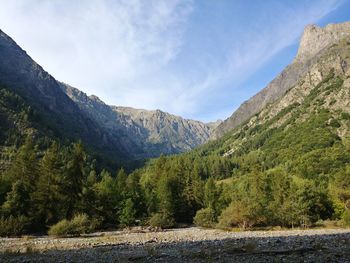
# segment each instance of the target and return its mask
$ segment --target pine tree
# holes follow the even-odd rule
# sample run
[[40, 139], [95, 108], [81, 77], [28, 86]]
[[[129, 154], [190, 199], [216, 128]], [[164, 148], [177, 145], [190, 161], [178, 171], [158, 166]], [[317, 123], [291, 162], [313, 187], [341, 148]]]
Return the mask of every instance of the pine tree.
[[83, 143], [79, 142], [72, 145], [67, 157], [67, 164], [65, 168], [64, 175], [64, 182], [63, 182], [65, 193], [66, 201], [65, 199], [66, 214], [66, 218], [70, 218], [73, 216], [74, 212], [78, 212], [80, 204], [81, 206], [82, 191], [85, 180], [84, 165], [85, 167], [86, 155], [82, 144]]
[[219, 199], [219, 193], [216, 186], [215, 181], [211, 176], [207, 181], [204, 188], [204, 206], [213, 209], [215, 212], [217, 208], [218, 197]]
[[119, 221], [121, 226], [131, 226], [135, 223], [137, 210], [136, 212], [134, 203], [132, 199], [130, 198], [128, 198], [124, 203], [124, 204], [119, 216]]
[[7, 195], [7, 197], [5, 202], [2, 206], [2, 213], [6, 216], [28, 216], [30, 207], [30, 200], [29, 195], [30, 193], [28, 189], [26, 184], [23, 182], [18, 180], [12, 185], [12, 189]]
[[14, 182], [19, 180], [26, 184], [29, 190], [33, 192], [36, 181], [38, 177], [38, 159], [36, 155], [34, 143], [29, 136], [26, 140], [24, 145], [20, 147], [13, 162], [8, 170], [6, 171], [5, 176]]
[[121, 168], [118, 172], [116, 178], [116, 193], [119, 197], [120, 200], [124, 199], [126, 195], [127, 189], [126, 190], [127, 185], [126, 184], [127, 176], [123, 168]]
[[121, 201], [118, 194], [116, 179], [112, 178], [109, 172], [102, 170], [100, 177], [102, 179], [93, 186], [95, 199], [94, 202], [96, 211], [102, 219], [102, 223], [110, 223], [115, 224], [116, 222], [119, 205]]
[[175, 194], [175, 185], [173, 181], [170, 177], [166, 176], [162, 176], [159, 180], [157, 187], [157, 197], [159, 206], [159, 210], [160, 212], [169, 216], [173, 217], [175, 213], [175, 204], [177, 200], [176, 201]]
[[36, 190], [33, 194], [33, 198], [36, 216], [41, 223], [46, 225], [50, 225], [62, 218], [62, 209], [61, 205], [64, 200], [62, 192], [63, 192], [62, 185], [62, 179], [63, 177], [61, 167], [63, 166], [60, 157], [60, 148], [55, 141], [47, 151], [46, 151], [41, 163], [40, 175], [36, 186]]

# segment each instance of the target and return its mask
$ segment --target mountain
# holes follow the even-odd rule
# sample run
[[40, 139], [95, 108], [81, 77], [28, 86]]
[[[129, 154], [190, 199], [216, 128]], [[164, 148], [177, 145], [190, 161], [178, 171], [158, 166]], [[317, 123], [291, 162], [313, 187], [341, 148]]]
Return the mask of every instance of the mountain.
[[[157, 110], [153, 111], [139, 110], [130, 108], [111, 106], [107, 105], [94, 95], [90, 96], [66, 84], [57, 81], [38, 64], [8, 36], [0, 30], [0, 86], [12, 92], [11, 96], [18, 96], [25, 107], [30, 107], [37, 117], [31, 122], [25, 124], [32, 129], [18, 129], [18, 134], [22, 134], [24, 130], [32, 132], [38, 135], [72, 141], [81, 139], [92, 151], [106, 159], [118, 160], [119, 163], [159, 156], [163, 154], [167, 155], [191, 150], [207, 141], [216, 123], [205, 124], [198, 121], [189, 120]], [[17, 119], [15, 112], [11, 117], [7, 107], [2, 114], [4, 120]], [[4, 129], [2, 133], [4, 138], [7, 136]], [[11, 125], [7, 129], [14, 129]]]
[[128, 128], [133, 138], [137, 139], [137, 144], [142, 145], [142, 148], [146, 151], [150, 151], [155, 156], [160, 155], [160, 153], [168, 154], [175, 153], [179, 153], [190, 150], [208, 141], [210, 135], [213, 127], [198, 121], [190, 120], [158, 110], [149, 111], [140, 109], [135, 109], [127, 107], [112, 107], [113, 111], [124, 117], [122, 120], [123, 125]]
[[205, 124], [199, 121], [189, 120], [158, 110], [149, 110], [137, 109], [126, 107], [111, 106], [107, 105], [97, 97], [93, 95], [89, 96], [77, 89], [61, 82], [61, 88], [79, 107], [85, 114], [95, 121], [102, 127], [109, 132], [111, 136], [119, 136], [124, 147], [133, 158], [140, 159], [160, 156], [162, 154], [168, 155], [169, 154], [179, 153], [190, 150], [208, 141], [211, 131], [220, 123], [215, 123]]
[[[176, 201], [163, 202], [177, 206], [166, 205], [156, 212], [161, 213], [165, 210], [178, 222], [193, 219], [197, 225], [208, 227], [217, 226], [221, 228], [279, 226], [291, 227], [300, 226], [325, 226], [324, 220], [336, 222], [337, 225], [350, 225], [350, 36], [347, 31], [341, 32], [339, 28], [347, 29], [350, 23], [340, 25], [332, 25], [322, 29], [314, 26], [306, 28], [299, 51], [294, 62], [271, 84], [240, 109], [251, 109], [247, 112], [237, 111], [233, 120], [234, 128], [227, 132], [217, 140], [213, 140], [187, 153], [175, 156], [159, 158], [148, 164], [141, 172], [141, 180], [149, 193], [154, 189], [162, 189], [157, 193], [163, 197], [163, 184], [173, 188], [167, 193]], [[298, 70], [298, 78], [290, 69], [302, 69], [304, 62], [308, 69], [303, 74]], [[293, 75], [293, 83], [289, 86], [286, 77]], [[260, 103], [256, 108], [249, 108], [255, 100]], [[319, 35], [313, 28], [323, 33]], [[278, 86], [283, 90], [277, 92]]]
[[[3, 138], [3, 143], [8, 140], [10, 135], [17, 129], [17, 135], [25, 136], [28, 133], [35, 137], [44, 137], [57, 138], [63, 141], [69, 140], [71, 141], [82, 140], [84, 144], [94, 152], [109, 159], [126, 161], [131, 158], [121, 144], [119, 136], [111, 136], [93, 120], [82, 111], [62, 90], [59, 83], [39, 65], [7, 35], [0, 30], [0, 85], [4, 94], [7, 94], [8, 99], [20, 102], [17, 108], [13, 108], [9, 101], [5, 101], [6, 96], [2, 98], [3, 102], [1, 116], [1, 127]], [[29, 116], [34, 118], [28, 118], [23, 122], [21, 127], [17, 126], [14, 120], [19, 119], [21, 111]], [[17, 109], [22, 105], [24, 109]], [[24, 125], [28, 128], [23, 130]]]
[[271, 151], [270, 155], [276, 157], [280, 151], [293, 151], [292, 156], [296, 157], [315, 148], [331, 147], [335, 142], [345, 143], [350, 133], [350, 67], [350, 38], [346, 37], [326, 48], [316, 55], [318, 59], [309, 69], [282, 97], [267, 105], [259, 112], [228, 133], [219, 140], [221, 145], [218, 150], [224, 156], [246, 153], [259, 149], [265, 149]]
[[307, 73], [318, 60], [322, 54], [323, 50], [332, 45], [337, 43], [341, 39], [350, 35], [350, 22], [346, 22], [339, 24], [330, 24], [323, 28], [321, 28], [316, 25], [310, 25], [306, 27], [302, 36], [299, 49], [296, 57], [294, 61], [263, 89], [253, 97], [246, 101], [227, 119], [214, 130], [211, 137], [213, 139], [219, 138], [231, 130], [235, 128], [263, 109], [267, 105], [274, 102], [279, 99], [294, 85]]

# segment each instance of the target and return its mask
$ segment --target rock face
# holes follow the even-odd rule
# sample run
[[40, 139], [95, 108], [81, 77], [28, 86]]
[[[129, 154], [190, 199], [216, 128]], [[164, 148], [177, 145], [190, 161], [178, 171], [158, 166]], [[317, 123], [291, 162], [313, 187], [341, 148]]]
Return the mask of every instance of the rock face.
[[245, 102], [227, 119], [214, 130], [211, 137], [213, 139], [217, 139], [246, 121], [251, 117], [261, 111], [264, 107], [280, 98], [292, 87], [296, 84], [299, 79], [309, 71], [312, 65], [316, 63], [322, 50], [336, 43], [341, 39], [347, 36], [350, 36], [350, 22], [328, 25], [324, 28], [321, 28], [315, 25], [310, 25], [305, 28], [297, 55], [294, 61], [262, 90], [254, 96]]
[[308, 25], [305, 29], [302, 37], [300, 43], [299, 49], [295, 61], [304, 61], [308, 60], [316, 55], [322, 50], [327, 47], [338, 42], [341, 39], [345, 37], [350, 35], [350, 22], [346, 22], [339, 24], [330, 24], [323, 28], [316, 25]]
[[107, 130], [111, 136], [118, 136], [121, 140], [123, 147], [136, 159], [140, 159], [160, 156], [162, 154], [170, 154], [179, 153], [190, 150], [206, 142], [209, 138], [212, 131], [219, 123], [215, 123], [205, 124], [199, 121], [189, 120], [158, 110], [149, 110], [137, 109], [126, 107], [108, 106], [96, 96], [88, 96], [79, 90], [61, 82], [61, 87], [72, 100], [76, 102], [80, 109], [87, 115]]

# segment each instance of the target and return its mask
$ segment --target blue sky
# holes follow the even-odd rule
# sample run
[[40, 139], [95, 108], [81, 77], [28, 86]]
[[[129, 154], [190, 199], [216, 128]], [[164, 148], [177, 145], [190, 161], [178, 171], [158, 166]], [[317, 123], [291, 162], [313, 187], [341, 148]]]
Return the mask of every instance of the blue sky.
[[329, 23], [335, 23], [350, 20], [350, 0], [267, 0], [263, 1], [257, 0], [199, 0], [195, 1], [187, 0], [148, 1], [138, 0], [62, 0], [58, 1], [44, 0], [0, 0], [0, 28], [8, 34], [40, 64], [57, 79], [72, 85], [89, 94], [95, 94], [108, 104], [149, 109], [159, 109], [188, 118], [208, 121], [227, 118], [244, 101], [259, 91], [292, 61], [297, 51], [299, 39], [306, 25], [313, 23], [323, 26]]

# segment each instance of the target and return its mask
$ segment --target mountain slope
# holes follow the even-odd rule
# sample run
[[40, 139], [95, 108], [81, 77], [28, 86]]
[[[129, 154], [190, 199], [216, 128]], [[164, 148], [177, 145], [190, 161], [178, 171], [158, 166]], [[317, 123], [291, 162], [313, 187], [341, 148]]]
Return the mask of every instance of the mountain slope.
[[111, 136], [120, 136], [124, 149], [128, 149], [130, 154], [137, 159], [156, 157], [162, 154], [170, 154], [179, 153], [190, 150], [206, 142], [208, 139], [212, 130], [217, 124], [207, 124], [197, 121], [189, 120], [158, 110], [152, 111], [137, 109], [126, 107], [108, 106], [96, 96], [89, 96], [75, 88], [61, 82], [61, 87], [72, 100], [75, 101], [82, 111], [101, 126], [108, 130]]
[[273, 80], [269, 84], [269, 85], [254, 96], [245, 102], [227, 119], [215, 129], [212, 135], [212, 139], [219, 138], [231, 130], [235, 128], [263, 109], [266, 105], [275, 101], [282, 97], [286, 91], [296, 84], [299, 79], [309, 71], [312, 65], [316, 63], [322, 50], [338, 42], [342, 38], [346, 36], [350, 36], [350, 22], [339, 24], [332, 24], [328, 25], [324, 28], [321, 28], [315, 25], [311, 25], [306, 27], [303, 34], [297, 56], [294, 61]]
[[[344, 141], [349, 136], [350, 128], [348, 118], [350, 111], [350, 71], [349, 67], [350, 59], [350, 39], [347, 38], [342, 40], [323, 51], [318, 56], [318, 62], [311, 66], [310, 70], [289, 90], [279, 99], [273, 103], [268, 105], [258, 113], [243, 124], [229, 133], [221, 139], [221, 146], [216, 149], [225, 156], [247, 153], [253, 150], [261, 149], [272, 150], [270, 159], [277, 156], [279, 150], [283, 151], [282, 147], [293, 150], [293, 157], [289, 156], [290, 160], [297, 156], [319, 146], [318, 143], [323, 140], [334, 141], [329, 145], [325, 142], [325, 146], [330, 146], [336, 141]], [[304, 132], [308, 139], [300, 144], [303, 138], [300, 134]], [[324, 133], [318, 137], [318, 132]], [[308, 134], [304, 129], [308, 129]]]
[[123, 116], [122, 122], [134, 135], [132, 136], [138, 138], [138, 144], [146, 143], [143, 147], [158, 156], [162, 153], [167, 154], [184, 152], [192, 149], [206, 142], [209, 138], [212, 129], [207, 125], [201, 122], [182, 118], [159, 110], [150, 111], [125, 107], [112, 107], [114, 111]]
[[[34, 61], [8, 36], [4, 32], [0, 31], [0, 85], [11, 93], [11, 96], [18, 96], [23, 102], [38, 117], [30, 124], [35, 128], [36, 134], [57, 138], [64, 140], [76, 140], [81, 139], [84, 144], [100, 155], [108, 155], [115, 160], [128, 160], [129, 156], [121, 144], [118, 137], [112, 137], [93, 120], [84, 114], [79, 108], [61, 89], [57, 81], [40, 66]], [[8, 111], [3, 111], [3, 118], [8, 117]], [[2, 122], [1, 128], [4, 129]]]
[[350, 36], [346, 37], [317, 53], [315, 61], [305, 73], [278, 99], [264, 107], [254, 115], [223, 136], [185, 154], [155, 160], [143, 169], [141, 180], [147, 191], [154, 189], [160, 189], [165, 182], [173, 187], [169, 194], [177, 201], [165, 203], [176, 204], [175, 208], [171, 206], [160, 207], [156, 212], [170, 211], [176, 221], [193, 219], [196, 224], [203, 226], [219, 226], [225, 228], [239, 227], [244, 228], [255, 226], [286, 226], [284, 227], [322, 225], [324, 220], [336, 220], [338, 225], [350, 225], [350, 40]]

